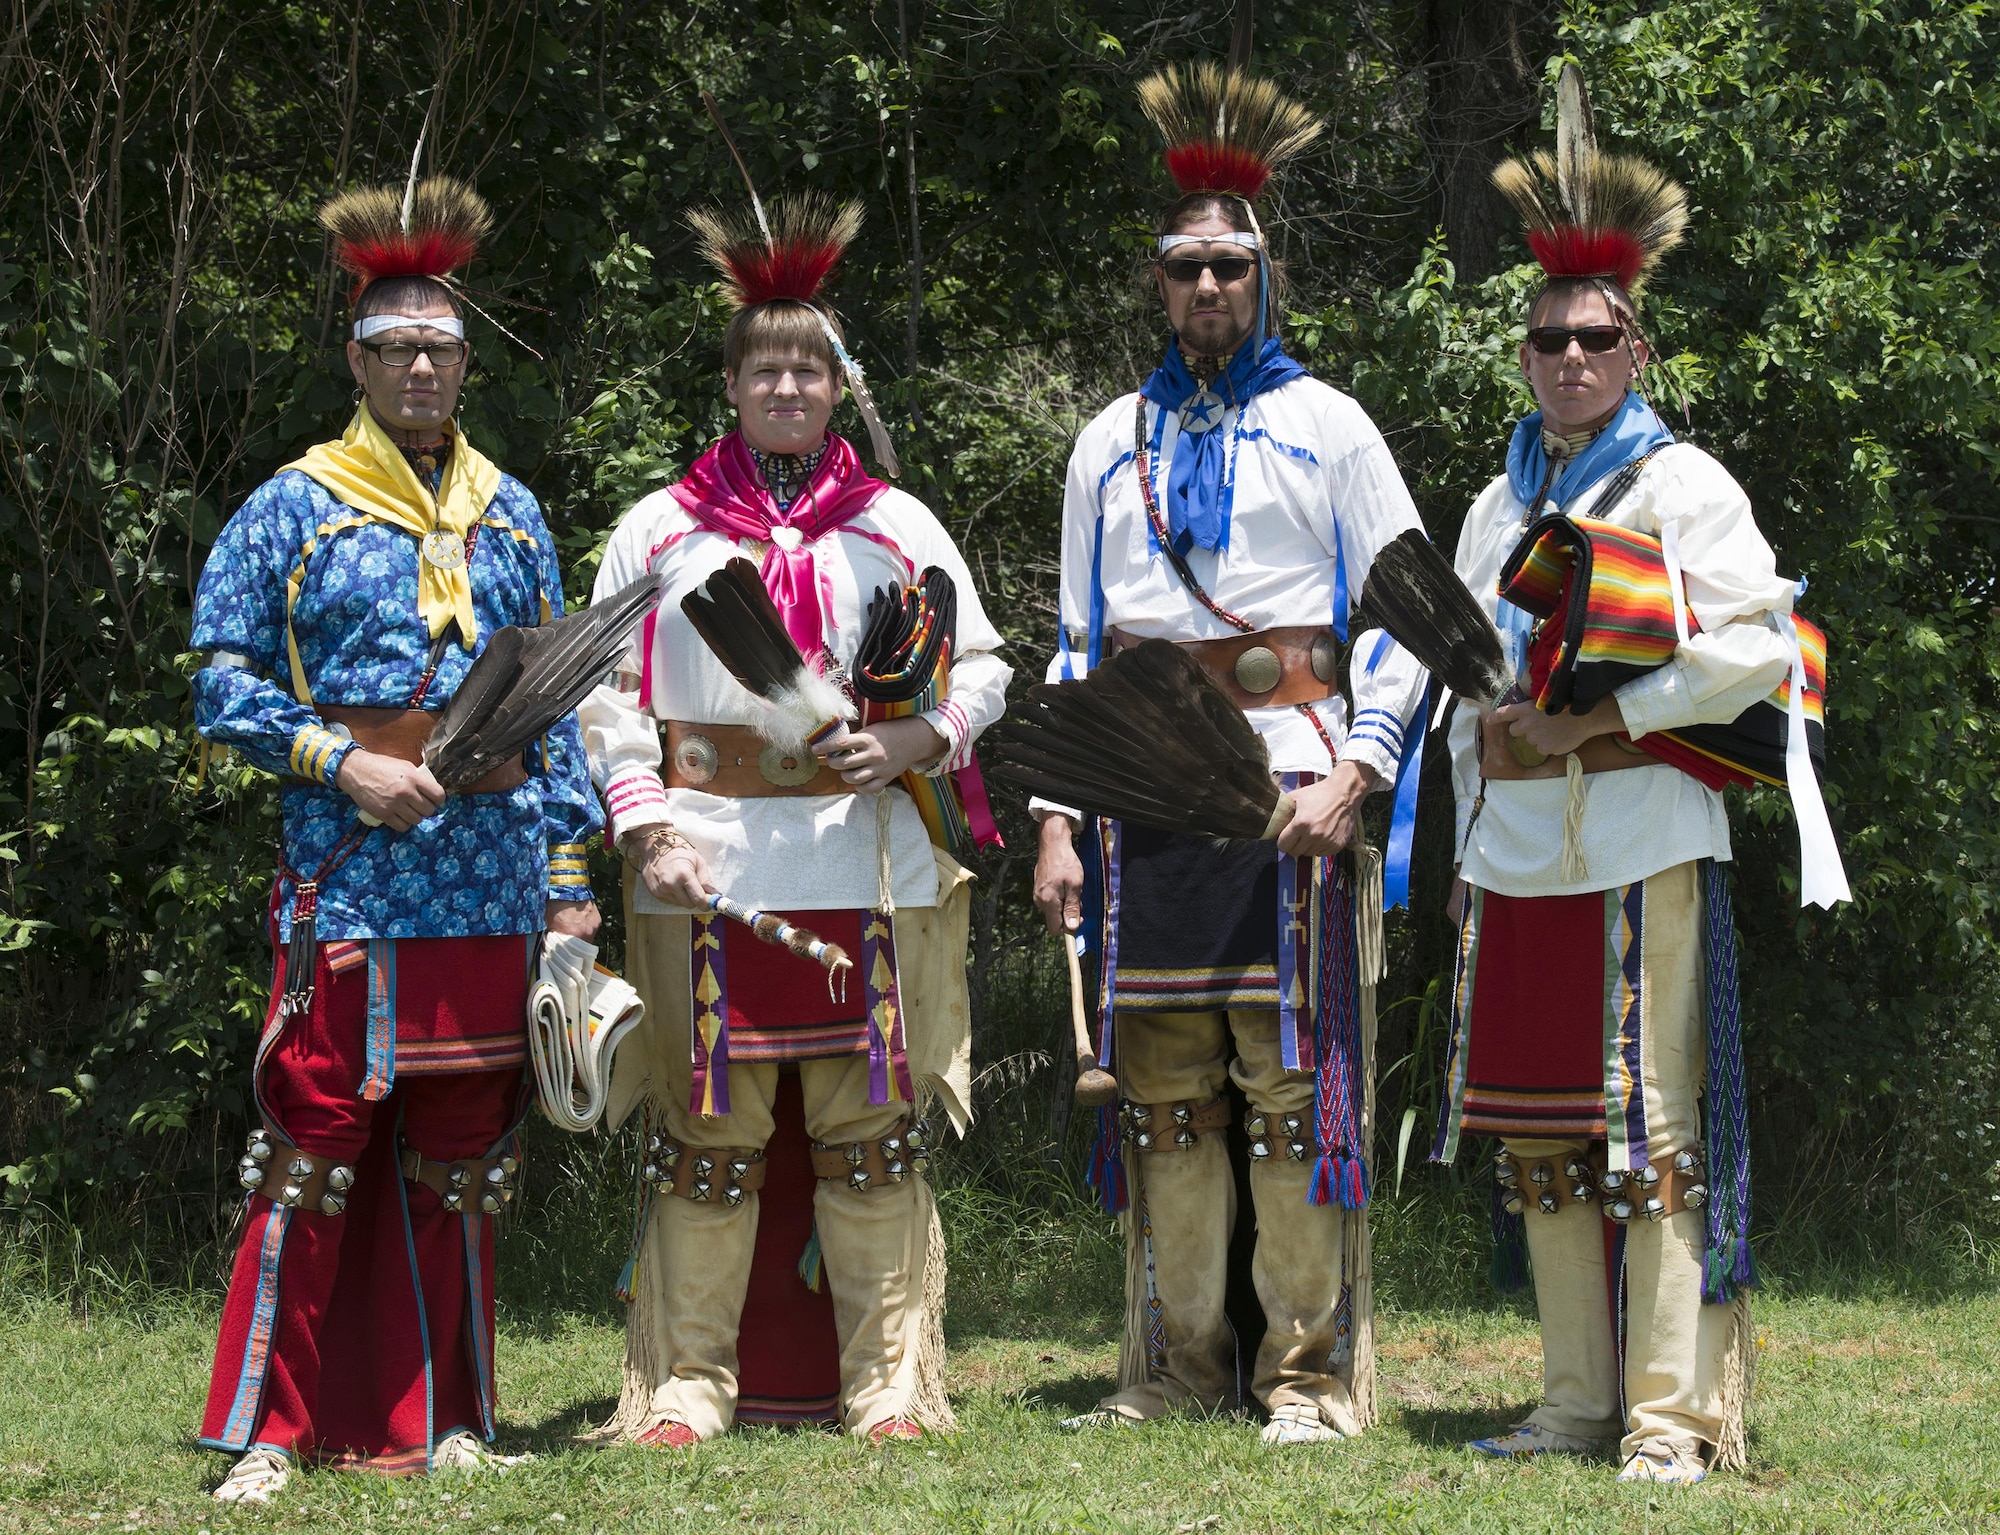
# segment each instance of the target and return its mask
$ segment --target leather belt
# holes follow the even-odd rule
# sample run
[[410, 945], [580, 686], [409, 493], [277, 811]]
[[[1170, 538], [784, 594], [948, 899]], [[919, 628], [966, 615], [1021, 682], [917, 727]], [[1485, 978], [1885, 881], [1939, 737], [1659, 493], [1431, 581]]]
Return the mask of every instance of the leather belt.
[[664, 780], [668, 787], [693, 789], [730, 798], [774, 796], [828, 796], [856, 792], [837, 773], [808, 752], [792, 753], [771, 745], [746, 726], [663, 721], [665, 741]]
[[341, 1215], [356, 1177], [356, 1169], [333, 1158], [305, 1153], [270, 1126], [260, 1126], [249, 1133], [245, 1152], [238, 1165], [238, 1181], [247, 1190], [264, 1195], [278, 1205], [334, 1216]]
[[[1175, 641], [1241, 709], [1282, 707], [1325, 700], [1335, 695], [1338, 673], [1338, 648], [1331, 630], [1324, 626], [1293, 626], [1206, 640]], [[1107, 633], [1111, 653], [1138, 645], [1142, 638], [1115, 628]]]
[[1710, 1195], [1701, 1147], [1688, 1147], [1674, 1153], [1666, 1164], [1648, 1164], [1632, 1171], [1607, 1172], [1605, 1149], [1599, 1144], [1586, 1153], [1571, 1153], [1562, 1158], [1525, 1159], [1503, 1150], [1495, 1160], [1503, 1208], [1512, 1215], [1532, 1211], [1553, 1215], [1569, 1204], [1600, 1200], [1604, 1217], [1620, 1224], [1642, 1219], [1656, 1221], [1705, 1206]]
[[[423, 763], [423, 751], [440, 717], [437, 712], [419, 709], [319, 705], [318, 712], [329, 725], [341, 724], [362, 749], [415, 765]], [[463, 789], [454, 792], [469, 794], [506, 793], [526, 782], [528, 775], [524, 762], [517, 757], [493, 769]]]
[[[1481, 718], [1481, 750], [1479, 768], [1483, 777], [1492, 781], [1536, 780], [1565, 777], [1567, 769], [1565, 756], [1546, 757], [1532, 765], [1522, 762], [1516, 754], [1516, 746], [1533, 752], [1522, 739], [1511, 735], [1507, 723], [1488, 713]], [[1628, 737], [1620, 734], [1594, 736], [1583, 742], [1576, 752], [1583, 772], [1589, 774], [1660, 764], [1660, 760], [1630, 741]]]

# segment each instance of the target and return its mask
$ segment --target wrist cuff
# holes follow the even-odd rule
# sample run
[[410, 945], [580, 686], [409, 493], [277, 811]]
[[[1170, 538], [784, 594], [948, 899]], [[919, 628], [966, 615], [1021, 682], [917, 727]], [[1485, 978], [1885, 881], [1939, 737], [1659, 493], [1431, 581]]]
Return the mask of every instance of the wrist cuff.
[[335, 788], [340, 767], [355, 745], [351, 738], [339, 735], [316, 723], [302, 726], [294, 737], [288, 764], [292, 773], [299, 778]]

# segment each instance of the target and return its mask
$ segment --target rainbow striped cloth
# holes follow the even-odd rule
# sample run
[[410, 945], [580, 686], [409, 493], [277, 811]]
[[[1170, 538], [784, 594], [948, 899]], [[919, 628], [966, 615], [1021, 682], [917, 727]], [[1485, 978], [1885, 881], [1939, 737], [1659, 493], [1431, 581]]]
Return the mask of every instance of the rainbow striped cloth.
[[[1532, 521], [1500, 572], [1499, 595], [1539, 620], [1530, 641], [1524, 690], [1544, 712], [1587, 712], [1620, 685], [1670, 662], [1680, 642], [1674, 611], [1675, 593], [1660, 538], [1587, 516], [1551, 514]], [[1791, 682], [1789, 670], [1773, 693], [1729, 723], [1649, 733], [1644, 750], [1718, 789], [1729, 783], [1784, 785]], [[1804, 714], [1809, 752], [1817, 775], [1825, 777], [1824, 702], [1827, 644], [1821, 628], [1794, 613], [1805, 674]], [[1701, 628], [1691, 610], [1683, 610], [1686, 632], [1691, 636]]]

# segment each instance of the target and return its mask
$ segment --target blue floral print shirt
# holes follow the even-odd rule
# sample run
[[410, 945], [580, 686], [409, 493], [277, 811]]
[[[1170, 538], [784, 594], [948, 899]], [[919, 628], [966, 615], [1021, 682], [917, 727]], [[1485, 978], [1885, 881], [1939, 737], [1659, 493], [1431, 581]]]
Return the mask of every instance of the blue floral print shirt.
[[[333, 785], [352, 744], [292, 693], [286, 610], [288, 578], [304, 569], [290, 627], [310, 693], [317, 704], [405, 708], [421, 681], [433, 641], [417, 606], [419, 543], [408, 532], [362, 517], [305, 473], [283, 472], [254, 491], [224, 528], [201, 573], [192, 643], [211, 658], [193, 682], [197, 729], [207, 741], [231, 747], [284, 780], [280, 942], [289, 938], [296, 879], [319, 870], [358, 822], [358, 807]], [[320, 886], [316, 927], [321, 940], [490, 935], [540, 931], [548, 899], [589, 900], [585, 841], [603, 825], [574, 714], [526, 752], [527, 781], [506, 794], [451, 794], [439, 811], [404, 834], [377, 827]], [[502, 625], [533, 626], [563, 611], [555, 545], [533, 494], [504, 474], [478, 526], [469, 574], [482, 647]], [[442, 709], [474, 660], [453, 631], [422, 707]]]

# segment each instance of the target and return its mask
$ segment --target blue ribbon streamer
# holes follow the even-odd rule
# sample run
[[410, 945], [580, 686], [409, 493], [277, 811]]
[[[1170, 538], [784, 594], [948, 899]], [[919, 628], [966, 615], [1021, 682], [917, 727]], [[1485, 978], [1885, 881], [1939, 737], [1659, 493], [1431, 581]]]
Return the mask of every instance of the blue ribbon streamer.
[[1410, 870], [1423, 762], [1424, 742], [1429, 725], [1430, 692], [1427, 688], [1416, 714], [1407, 727], [1398, 774], [1384, 876], [1385, 909], [1407, 908], [1409, 900]]

